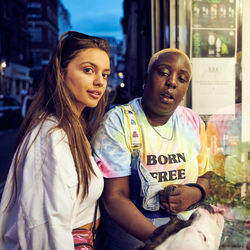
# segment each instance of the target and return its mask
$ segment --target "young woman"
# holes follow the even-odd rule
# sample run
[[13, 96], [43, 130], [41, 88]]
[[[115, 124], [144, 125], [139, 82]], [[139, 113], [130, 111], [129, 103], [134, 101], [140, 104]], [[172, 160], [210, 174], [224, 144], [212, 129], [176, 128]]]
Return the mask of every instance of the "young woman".
[[[74, 243], [71, 229], [82, 228], [92, 230], [94, 223], [94, 217], [97, 201], [103, 190], [103, 177], [92, 157], [89, 143], [92, 133], [96, 129], [103, 114], [106, 100], [105, 93], [108, 77], [110, 73], [109, 46], [108, 42], [102, 39], [71, 31], [62, 34], [55, 53], [51, 60], [37, 93], [20, 128], [16, 150], [6, 183], [0, 206], [0, 249], [63, 249], [67, 250], [74, 249]], [[100, 216], [99, 210], [97, 210], [97, 223]]]
[[[180, 104], [188, 89], [191, 77], [191, 63], [186, 54], [177, 49], [163, 49], [152, 56], [149, 62], [146, 82], [142, 98], [136, 98], [129, 103], [131, 108], [127, 113], [119, 105], [107, 113], [101, 125], [92, 140], [93, 151], [96, 161], [101, 169], [105, 178], [105, 184], [103, 196], [104, 206], [109, 216], [103, 216], [106, 233], [105, 249], [110, 250], [120, 249], [128, 250], [133, 249], [152, 234], [157, 227], [167, 223], [170, 219], [172, 213], [182, 216], [188, 214], [186, 210], [205, 198], [209, 191], [208, 178], [209, 168], [207, 162], [207, 150], [204, 123], [196, 113], [190, 109], [182, 106]], [[131, 144], [132, 138], [138, 138], [141, 131], [140, 148], [131, 153]], [[165, 192], [166, 187], [170, 187], [174, 189], [167, 202]], [[139, 126], [138, 131], [133, 130], [136, 120]], [[136, 115], [130, 119], [126, 118], [132, 115], [134, 110]]]

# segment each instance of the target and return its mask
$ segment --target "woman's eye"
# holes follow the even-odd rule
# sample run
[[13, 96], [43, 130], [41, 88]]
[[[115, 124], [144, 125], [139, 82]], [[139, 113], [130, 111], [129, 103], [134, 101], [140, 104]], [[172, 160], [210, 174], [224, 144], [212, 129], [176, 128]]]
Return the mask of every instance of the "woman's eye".
[[110, 74], [103, 73], [103, 77], [104, 79], [108, 79], [110, 75]]
[[168, 76], [169, 74], [169, 72], [167, 71], [163, 71], [159, 70], [158, 73], [160, 76]]
[[91, 68], [84, 68], [84, 72], [88, 73], [92, 73], [93, 71], [93, 69]]
[[185, 83], [186, 81], [184, 78], [180, 77], [179, 76], [179, 80], [181, 83]]
[[182, 84], [183, 83], [187, 82], [187, 80], [185, 76], [179, 76], [179, 80]]

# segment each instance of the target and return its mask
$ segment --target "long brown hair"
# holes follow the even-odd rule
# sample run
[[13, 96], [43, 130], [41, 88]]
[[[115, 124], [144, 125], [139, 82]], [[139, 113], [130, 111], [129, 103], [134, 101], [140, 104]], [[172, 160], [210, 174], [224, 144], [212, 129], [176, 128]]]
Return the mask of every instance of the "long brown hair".
[[20, 127], [17, 142], [17, 152], [15, 160], [15, 175], [17, 176], [19, 161], [22, 154], [28, 154], [22, 151], [21, 146], [25, 141], [25, 137], [38, 125], [42, 126], [43, 122], [51, 115], [55, 117], [59, 121], [55, 128], [63, 129], [67, 136], [78, 176], [78, 192], [80, 185], [83, 187], [83, 199], [88, 193], [90, 174], [95, 172], [90, 161], [89, 141], [91, 138], [92, 132], [96, 130], [103, 115], [105, 109], [107, 98], [105, 93], [98, 103], [97, 107], [93, 108], [86, 107], [79, 118], [75, 104], [74, 97], [65, 84], [64, 77], [65, 72], [70, 61], [75, 58], [80, 51], [89, 48], [98, 48], [104, 50], [109, 56], [109, 43], [103, 39], [86, 35], [75, 31], [70, 31], [63, 34], [59, 40], [57, 48], [49, 63], [38, 91]]

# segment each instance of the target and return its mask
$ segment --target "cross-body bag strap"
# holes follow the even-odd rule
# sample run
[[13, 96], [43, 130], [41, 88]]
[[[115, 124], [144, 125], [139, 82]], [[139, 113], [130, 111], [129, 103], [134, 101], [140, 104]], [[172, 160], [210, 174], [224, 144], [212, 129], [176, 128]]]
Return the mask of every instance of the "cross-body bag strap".
[[139, 150], [142, 146], [142, 139], [140, 127], [136, 116], [135, 112], [130, 104], [126, 104], [121, 106], [127, 119], [130, 135], [129, 140], [130, 138], [130, 150], [132, 154], [135, 150]]
[[98, 210], [99, 198], [96, 202], [95, 210], [94, 213], [93, 228], [92, 229], [93, 239], [95, 242], [96, 236], [96, 230], [97, 232], [96, 225], [97, 211]]

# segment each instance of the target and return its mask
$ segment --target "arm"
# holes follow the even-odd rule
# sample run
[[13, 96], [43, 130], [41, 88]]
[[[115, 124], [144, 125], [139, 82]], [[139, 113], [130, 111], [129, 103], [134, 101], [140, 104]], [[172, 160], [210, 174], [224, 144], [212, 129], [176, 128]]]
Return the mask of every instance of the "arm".
[[128, 232], [140, 240], [145, 241], [153, 232], [156, 228], [136, 207], [130, 199], [129, 197], [130, 193], [129, 186], [129, 177], [121, 177], [119, 178], [115, 178], [105, 179], [105, 183], [103, 197], [104, 206], [111, 217], [121, 226]]
[[209, 180], [209, 179], [211, 176], [212, 172], [208, 172], [203, 175], [199, 177], [198, 176], [197, 183], [198, 184], [204, 189], [206, 195], [204, 196], [207, 197], [210, 191]]
[[77, 184], [78, 182], [73, 160], [67, 141], [65, 141], [62, 133], [58, 130], [54, 131], [48, 135], [44, 134], [44, 130], [42, 129], [39, 136], [31, 148], [27, 156], [24, 170], [23, 185], [23, 189], [20, 208], [24, 216], [26, 225], [26, 229], [20, 231], [21, 237], [25, 237], [25, 241], [31, 249], [63, 249], [67, 250], [74, 249], [72, 233], [72, 217], [74, 205], [76, 197]]

